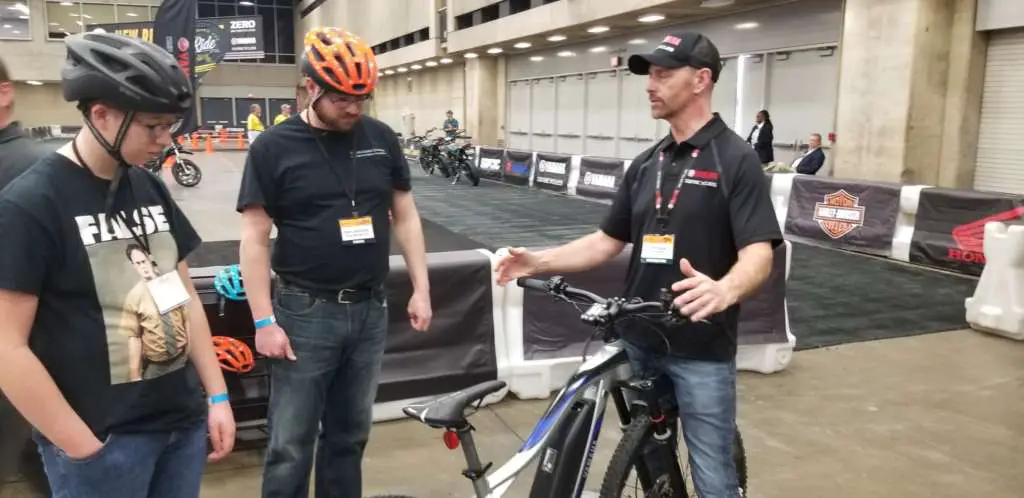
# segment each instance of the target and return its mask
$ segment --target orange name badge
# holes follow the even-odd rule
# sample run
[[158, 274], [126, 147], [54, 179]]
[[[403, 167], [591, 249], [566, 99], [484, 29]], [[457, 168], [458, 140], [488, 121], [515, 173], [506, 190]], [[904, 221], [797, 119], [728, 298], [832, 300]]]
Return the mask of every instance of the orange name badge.
[[375, 241], [373, 225], [371, 217], [365, 216], [354, 218], [345, 218], [339, 219], [339, 225], [343, 244], [348, 245], [355, 245], [372, 243]]
[[644, 235], [641, 250], [641, 262], [648, 264], [671, 264], [674, 256], [674, 235], [650, 234]]

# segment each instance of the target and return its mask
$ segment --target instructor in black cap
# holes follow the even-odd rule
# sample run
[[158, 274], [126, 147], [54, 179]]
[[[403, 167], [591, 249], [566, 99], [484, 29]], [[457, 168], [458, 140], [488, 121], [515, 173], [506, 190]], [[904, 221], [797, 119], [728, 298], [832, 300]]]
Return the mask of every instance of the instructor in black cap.
[[677, 326], [656, 325], [660, 334], [651, 332], [646, 322], [621, 331], [637, 373], [660, 371], [671, 377], [679, 406], [697, 494], [703, 498], [739, 498], [739, 484], [732, 454], [736, 433], [736, 359], [739, 304], [767, 279], [772, 265], [773, 249], [781, 243], [782, 236], [769, 195], [769, 186], [756, 153], [711, 110], [711, 95], [722, 68], [718, 49], [700, 33], [682, 32], [667, 35], [651, 54], [631, 56], [628, 62], [631, 73], [649, 76], [647, 91], [653, 118], [666, 120], [672, 132], [633, 160], [618, 190], [611, 209], [597, 231], [565, 245], [535, 253], [516, 247], [496, 267], [498, 284], [538, 273], [561, 273], [588, 270], [612, 259], [630, 242], [632, 249], [624, 296], [657, 301], [660, 287], [669, 287], [676, 293], [675, 304], [688, 320]]

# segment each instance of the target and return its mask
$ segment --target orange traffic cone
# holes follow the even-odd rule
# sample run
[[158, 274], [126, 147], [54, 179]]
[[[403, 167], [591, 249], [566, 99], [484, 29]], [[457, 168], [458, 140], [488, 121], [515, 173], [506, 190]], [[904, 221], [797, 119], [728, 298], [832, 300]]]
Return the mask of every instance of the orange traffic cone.
[[191, 142], [191, 146], [193, 149], [197, 149], [199, 145], [198, 142], [197, 135], [193, 133], [194, 134], [190, 134]]
[[244, 133], [239, 132], [238, 137], [238, 148], [241, 149], [245, 149]]
[[213, 149], [212, 145], [213, 141], [213, 137], [212, 134], [207, 136], [206, 144], [206, 148], [205, 152], [209, 154], [213, 154]]

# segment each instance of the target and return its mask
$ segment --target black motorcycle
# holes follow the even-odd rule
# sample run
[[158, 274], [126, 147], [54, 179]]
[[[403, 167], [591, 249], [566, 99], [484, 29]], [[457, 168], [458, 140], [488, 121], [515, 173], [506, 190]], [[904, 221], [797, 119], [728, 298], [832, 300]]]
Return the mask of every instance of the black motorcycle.
[[173, 156], [173, 164], [171, 169], [172, 175], [177, 183], [186, 187], [193, 187], [199, 184], [202, 178], [202, 173], [199, 167], [189, 158], [182, 157], [183, 154], [191, 155], [192, 153], [184, 148], [182, 144], [173, 144], [165, 149], [158, 157], [146, 162], [143, 167], [155, 175], [160, 176], [162, 167], [165, 162]]
[[413, 136], [408, 139], [409, 144], [418, 149], [418, 162], [423, 172], [429, 176], [434, 174], [440, 165], [441, 154], [437, 140], [429, 140], [428, 137], [432, 132], [436, 131], [436, 128], [432, 128], [426, 131], [424, 135]]
[[478, 186], [481, 178], [480, 171], [476, 164], [475, 157], [475, 150], [471, 142], [467, 142], [461, 145], [454, 143], [460, 139], [471, 139], [472, 137], [464, 135], [465, 130], [460, 130], [454, 134], [439, 139], [439, 147], [443, 152], [441, 156], [441, 166], [442, 172], [446, 178], [452, 178], [451, 184], [456, 184], [462, 177], [464, 173], [473, 186]]

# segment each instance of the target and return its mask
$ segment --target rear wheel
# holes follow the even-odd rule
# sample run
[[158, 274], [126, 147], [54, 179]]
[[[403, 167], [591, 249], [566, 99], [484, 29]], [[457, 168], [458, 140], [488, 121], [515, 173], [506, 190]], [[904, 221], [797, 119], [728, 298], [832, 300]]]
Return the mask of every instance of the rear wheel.
[[480, 182], [480, 172], [478, 168], [474, 165], [466, 161], [462, 161], [462, 166], [465, 172], [466, 176], [471, 182], [473, 186], [478, 186]]
[[[600, 498], [640, 497], [649, 498], [674, 498], [696, 496], [689, 470], [687, 454], [681, 436], [679, 441], [678, 464], [685, 480], [684, 489], [674, 490], [668, 472], [650, 476], [651, 489], [643, 489], [639, 477], [638, 464], [642, 465], [644, 450], [653, 440], [653, 427], [648, 415], [640, 415], [627, 427], [611, 459], [601, 487]], [[743, 497], [748, 496], [746, 459], [741, 434], [737, 431], [733, 449], [733, 455], [739, 486], [739, 496]]]

